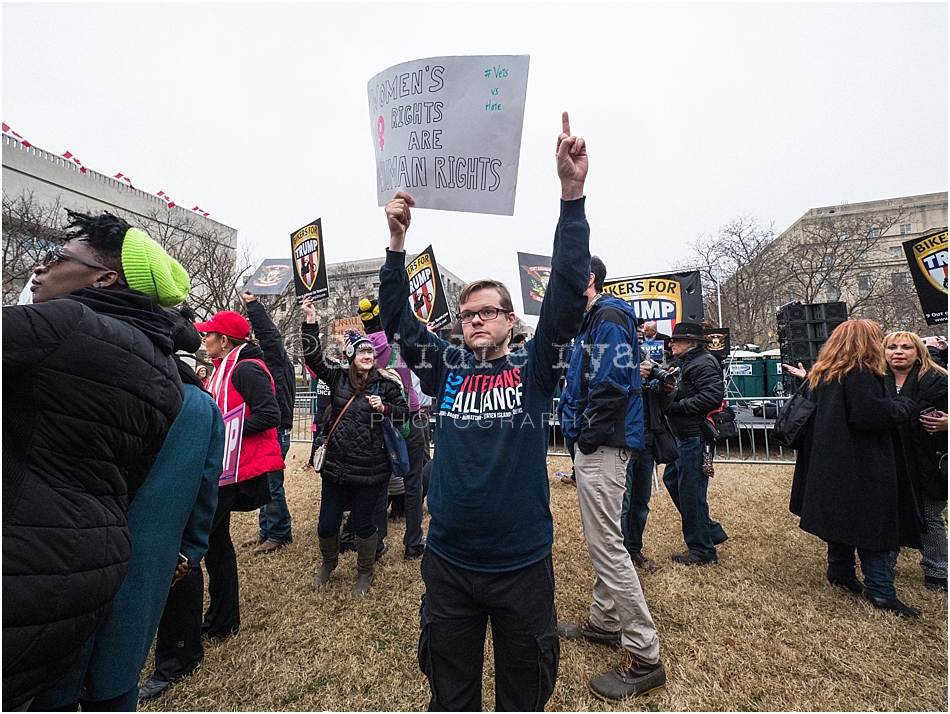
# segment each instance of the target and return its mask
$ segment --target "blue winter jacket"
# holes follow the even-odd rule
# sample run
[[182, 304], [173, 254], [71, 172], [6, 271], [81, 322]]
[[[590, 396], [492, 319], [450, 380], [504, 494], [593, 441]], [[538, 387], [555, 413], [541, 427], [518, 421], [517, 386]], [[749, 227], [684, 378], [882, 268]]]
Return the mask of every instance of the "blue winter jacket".
[[575, 440], [577, 448], [584, 454], [591, 454], [600, 446], [627, 448], [641, 450], [645, 449], [639, 347], [636, 332], [636, 316], [631, 305], [624, 300], [602, 293], [587, 312], [581, 331], [575, 340], [567, 373], [567, 385], [560, 407], [564, 434]]

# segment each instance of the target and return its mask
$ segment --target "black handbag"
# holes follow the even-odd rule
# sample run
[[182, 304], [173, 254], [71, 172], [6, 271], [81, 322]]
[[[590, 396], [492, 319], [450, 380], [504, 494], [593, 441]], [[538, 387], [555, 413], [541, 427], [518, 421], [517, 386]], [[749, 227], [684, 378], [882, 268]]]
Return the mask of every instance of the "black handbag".
[[653, 453], [653, 458], [656, 464], [669, 464], [674, 462], [678, 457], [678, 451], [676, 441], [671, 431], [665, 416], [661, 416], [659, 421], [660, 423], [659, 427], [652, 432], [653, 441], [652, 445]]
[[771, 434], [773, 439], [783, 446], [795, 449], [800, 448], [803, 442], [807, 424], [814, 412], [817, 405], [812, 397], [806, 381], [787, 402], [780, 408]]
[[738, 428], [735, 411], [723, 401], [719, 409], [710, 412], [701, 423], [701, 431], [706, 441], [710, 443], [726, 440], [738, 435]]

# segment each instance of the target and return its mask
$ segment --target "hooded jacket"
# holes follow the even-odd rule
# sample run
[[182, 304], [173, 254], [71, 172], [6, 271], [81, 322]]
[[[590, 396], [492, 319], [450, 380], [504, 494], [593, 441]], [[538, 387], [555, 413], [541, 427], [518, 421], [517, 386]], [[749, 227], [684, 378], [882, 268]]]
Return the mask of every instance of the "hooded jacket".
[[562, 397], [562, 412], [565, 435], [575, 440], [582, 453], [591, 455], [598, 447], [605, 446], [641, 450], [645, 449], [639, 350], [636, 331], [636, 315], [628, 302], [602, 293], [595, 300], [585, 315], [581, 332], [575, 340], [567, 373], [566, 397]]
[[126, 518], [130, 496], [143, 483], [183, 402], [183, 387], [172, 356], [171, 322], [147, 295], [133, 290], [112, 291], [84, 288], [44, 303], [3, 308], [3, 709], [17, 707], [64, 674], [109, 607], [124, 578], [130, 555], [130, 541]]

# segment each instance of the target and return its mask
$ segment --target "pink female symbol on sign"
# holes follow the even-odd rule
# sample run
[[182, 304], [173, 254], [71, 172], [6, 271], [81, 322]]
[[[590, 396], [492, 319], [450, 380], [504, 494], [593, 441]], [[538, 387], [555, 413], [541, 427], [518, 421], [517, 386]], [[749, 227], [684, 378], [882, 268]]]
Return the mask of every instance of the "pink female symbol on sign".
[[379, 116], [377, 124], [377, 132], [379, 139], [379, 144], [380, 150], [383, 150], [384, 142], [383, 136], [385, 129], [385, 124], [383, 116]]

